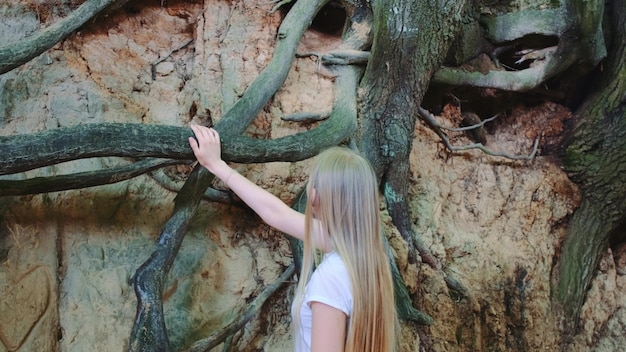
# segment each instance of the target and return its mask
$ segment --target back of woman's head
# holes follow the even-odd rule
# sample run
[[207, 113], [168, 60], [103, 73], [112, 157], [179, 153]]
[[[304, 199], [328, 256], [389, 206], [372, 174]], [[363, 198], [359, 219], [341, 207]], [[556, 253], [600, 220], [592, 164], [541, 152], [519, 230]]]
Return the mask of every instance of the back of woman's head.
[[322, 152], [318, 157], [310, 175], [309, 184], [309, 190], [314, 189], [315, 200], [310, 200], [309, 204], [314, 204], [314, 209], [310, 209], [323, 226], [326, 233], [331, 235], [331, 242], [342, 241], [353, 250], [371, 246], [371, 243], [367, 245], [360, 242], [372, 239], [363, 236], [374, 231], [378, 232], [378, 194], [376, 177], [372, 168], [366, 159], [347, 148], [335, 147]]
[[[337, 251], [345, 263], [351, 279], [354, 304], [346, 341], [346, 351], [387, 352], [392, 350], [394, 341], [396, 317], [392, 282], [388, 256], [383, 244], [379, 218], [378, 182], [371, 166], [365, 158], [347, 148], [335, 147], [325, 151], [318, 156], [309, 180], [309, 195], [315, 197], [307, 202], [307, 222], [309, 243], [305, 243], [305, 248], [312, 249], [310, 237], [312, 217], [318, 221], [333, 250]], [[310, 269], [311, 259], [310, 253], [304, 257], [310, 262], [306, 266]]]

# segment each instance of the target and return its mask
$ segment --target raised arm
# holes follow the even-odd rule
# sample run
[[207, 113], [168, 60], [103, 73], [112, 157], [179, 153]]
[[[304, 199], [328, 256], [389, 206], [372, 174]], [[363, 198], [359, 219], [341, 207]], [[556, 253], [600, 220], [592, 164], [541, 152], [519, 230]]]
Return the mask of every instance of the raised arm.
[[292, 209], [277, 197], [258, 186], [233, 169], [221, 159], [221, 151], [219, 133], [213, 129], [197, 125], [191, 125], [192, 130], [197, 138], [189, 137], [189, 143], [199, 163], [220, 179], [234, 192], [269, 225], [285, 233], [302, 240], [304, 239], [305, 225], [304, 215]]

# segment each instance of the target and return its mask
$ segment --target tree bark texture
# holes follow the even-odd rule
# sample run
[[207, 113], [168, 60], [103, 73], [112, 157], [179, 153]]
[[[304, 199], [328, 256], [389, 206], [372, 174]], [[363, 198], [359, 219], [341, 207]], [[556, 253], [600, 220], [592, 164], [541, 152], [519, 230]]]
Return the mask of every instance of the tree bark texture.
[[224, 133], [237, 135], [243, 133], [267, 102], [283, 84], [286, 79], [295, 56], [297, 47], [304, 33], [310, 25], [315, 15], [329, 0], [315, 0], [313, 1], [302, 1], [296, 2], [284, 19], [279, 28], [277, 35], [277, 40], [273, 58], [269, 64], [249, 86], [244, 94], [222, 118], [220, 124]]
[[99, 13], [111, 6], [123, 4], [129, 0], [89, 0], [84, 3], [69, 16], [32, 36], [20, 41], [20, 42], [0, 47], [0, 74], [8, 72], [31, 60], [46, 51], [65, 38]]
[[90, 171], [67, 175], [59, 175], [47, 177], [38, 177], [21, 180], [0, 180], [0, 197], [43, 193], [85, 188], [95, 186], [115, 183], [130, 179], [148, 172], [168, 166], [183, 163], [182, 161], [167, 159], [160, 159], [148, 158], [126, 165], [120, 166], [110, 169], [94, 171]]
[[[0, 150], [4, 151], [0, 156], [0, 175], [12, 174], [82, 158], [110, 156], [131, 157], [156, 157], [183, 160], [193, 160], [193, 155], [186, 140], [194, 134], [188, 127], [157, 125], [111, 123], [102, 124], [88, 124], [50, 130], [38, 133], [10, 136], [0, 136]], [[258, 163], [274, 161], [299, 161], [312, 157], [328, 146], [335, 145], [348, 137], [356, 127], [354, 120], [349, 118], [350, 114], [355, 114], [354, 98], [356, 93], [347, 90], [335, 103], [333, 114], [317, 128], [272, 140], [260, 140], [241, 135], [231, 135], [219, 123], [215, 128], [224, 134], [222, 151], [224, 160], [242, 163]], [[352, 102], [341, 99], [352, 99]]]
[[[130, 351], [169, 351], [169, 341], [162, 308], [163, 281], [177, 253], [190, 221], [197, 209], [202, 196], [213, 180], [213, 176], [199, 164], [189, 177], [178, 196], [173, 215], [166, 224], [157, 243], [157, 248], [150, 258], [137, 270], [134, 280], [135, 291], [138, 299], [136, 316], [130, 339]], [[286, 46], [278, 44], [274, 58], [268, 67], [252, 83], [241, 98], [214, 127], [225, 136], [237, 136], [241, 135], [268, 100], [283, 83], [295, 54], [295, 45], [317, 12], [328, 0], [297, 2], [285, 19], [279, 30], [278, 40], [292, 38]], [[324, 126], [331, 126], [334, 121], [348, 121], [347, 125], [356, 127], [351, 116], [356, 116], [354, 99], [343, 99], [345, 95], [340, 95], [328, 120]], [[355, 87], [355, 71], [350, 69], [338, 81], [348, 80], [347, 87]], [[302, 140], [302, 134], [296, 134], [297, 145], [286, 146], [286, 150], [301, 150], [307, 139]], [[327, 142], [327, 137], [318, 136], [314, 143]], [[354, 96], [355, 88], [343, 90], [350, 96]], [[352, 128], [340, 128], [339, 136], [343, 132], [351, 133]], [[262, 154], [258, 148], [255, 152], [257, 163]], [[276, 75], [277, 66], [286, 65], [280, 69], [281, 74]], [[223, 159], [229, 160], [225, 149]], [[318, 132], [325, 129], [317, 128], [313, 130]], [[186, 144], [187, 137], [180, 139]], [[315, 154], [319, 149], [313, 148]], [[288, 58], [288, 62], [281, 61]]]
[[604, 66], [604, 73], [597, 87], [598, 91], [584, 104], [576, 114], [576, 125], [567, 147], [564, 160], [565, 167], [572, 180], [580, 185], [582, 198], [580, 207], [573, 214], [569, 224], [569, 229], [563, 244], [559, 264], [558, 281], [555, 292], [556, 301], [564, 313], [563, 321], [569, 336], [575, 334], [578, 327], [578, 320], [585, 296], [601, 257], [605, 253], [611, 233], [626, 221], [626, 37], [626, 2], [621, 0], [612, 2], [611, 17], [613, 39], [608, 58]]
[[360, 97], [360, 129], [357, 137], [358, 147], [372, 163], [381, 182], [383, 192], [393, 222], [409, 246], [409, 261], [417, 262], [418, 249], [424, 261], [443, 273], [433, 257], [413, 231], [407, 200], [409, 181], [409, 156], [411, 152], [414, 129], [421, 101], [428, 87], [431, 76], [441, 66], [458, 31], [467, 7], [466, 1], [451, 3], [444, 2], [435, 4], [413, 0], [373, 1], [375, 34], [370, 61], [361, 85], [364, 96]]
[[511, 9], [503, 13], [481, 16], [479, 28], [478, 23], [471, 21], [467, 24], [455, 43], [458, 49], [450, 53], [448, 63], [458, 66], [484, 52], [488, 54], [495, 61], [500, 62], [499, 55], [513, 47], [519, 45], [522, 50], [524, 46], [523, 38], [535, 36], [559, 38], [556, 45], [537, 56], [532, 65], [524, 69], [490, 70], [484, 71], [469, 70], [465, 67], [442, 67], [433, 75], [433, 82], [447, 85], [495, 88], [508, 91], [528, 91], [541, 87], [547, 81], [570, 70], [568, 79], [578, 80], [595, 67], [606, 55], [602, 26], [604, 3], [600, 1], [564, 0], [545, 8], [540, 3], [527, 8]]
[[136, 272], [133, 278], [134, 287], [137, 298], [137, 309], [135, 319], [131, 333], [129, 344], [130, 351], [169, 351], [169, 343], [163, 311], [163, 303], [162, 299], [165, 280], [179, 249], [190, 222], [197, 210], [204, 192], [214, 178], [204, 167], [198, 165], [190, 175], [175, 200], [175, 206], [173, 214], [163, 228], [156, 244], [156, 249], [150, 257]]
[[[258, 140], [242, 134], [285, 81], [301, 38], [314, 16], [330, 0], [296, 1], [277, 32], [276, 49], [271, 62], [215, 127], [223, 137], [223, 159], [243, 163], [303, 160], [314, 156], [324, 148], [344, 142], [356, 134], [355, 143], [375, 168], [393, 222], [410, 247], [410, 260], [416, 263], [418, 253], [424, 261], [444, 275], [449, 287], [464, 291], [460, 284], [446, 274], [412, 228], [412, 215], [408, 211], [409, 163], [414, 129], [421, 101], [433, 75], [441, 66], [467, 15], [468, 1], [372, 0], [374, 37], [371, 56], [361, 83], [358, 122], [356, 87], [362, 76], [362, 68], [338, 66], [332, 69], [336, 75], [336, 97], [330, 117], [311, 130], [274, 140]], [[556, 302], [564, 308], [566, 319], [572, 332], [594, 272], [612, 231], [626, 223], [626, 129], [625, 6], [622, 0], [612, 3], [614, 40], [601, 89], [577, 114], [579, 122], [568, 146], [565, 165], [570, 175], [581, 187], [583, 197], [581, 207], [573, 214], [559, 263], [559, 281], [555, 291]], [[52, 178], [0, 182], [0, 196], [44, 192], [116, 182], [167, 165], [194, 159], [186, 139], [193, 135], [187, 127], [137, 124], [86, 124], [33, 134], [0, 137], [0, 175], [12, 174], [82, 158], [109, 156], [140, 158], [166, 158], [172, 160], [144, 159], [130, 166], [94, 173], [83, 173]], [[135, 272], [134, 281], [138, 302], [130, 346], [133, 351], [168, 350], [169, 345], [162, 304], [163, 284], [187, 229], [213, 176], [198, 166], [180, 191], [173, 214], [162, 230], [154, 254]], [[55, 44], [111, 4], [124, 4], [124, 0], [88, 0], [65, 20], [20, 43], [0, 48], [0, 75], [26, 62]], [[601, 3], [577, 1], [571, 5], [585, 35], [579, 46], [595, 54], [583, 60], [592, 66], [603, 52], [597, 45], [598, 18], [592, 12], [601, 8]], [[428, 325], [432, 320], [412, 307], [409, 295], [398, 271], [394, 265], [394, 285], [401, 318]], [[360, 37], [347, 28], [342, 49], [359, 51], [369, 49], [370, 38]], [[370, 1], [358, 0], [350, 21], [357, 24], [371, 24]], [[299, 244], [295, 240], [292, 245], [296, 270], [299, 266]], [[564, 57], [568, 64], [583, 50], [576, 49], [578, 54]], [[229, 333], [240, 326], [239, 321], [227, 327]], [[210, 344], [216, 343], [214, 337], [219, 335], [209, 336]]]

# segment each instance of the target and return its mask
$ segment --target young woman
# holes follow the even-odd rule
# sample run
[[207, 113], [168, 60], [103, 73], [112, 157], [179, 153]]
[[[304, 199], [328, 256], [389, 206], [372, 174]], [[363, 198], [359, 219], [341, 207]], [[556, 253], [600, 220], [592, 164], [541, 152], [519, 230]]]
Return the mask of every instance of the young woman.
[[199, 163], [219, 178], [264, 220], [269, 225], [283, 232], [302, 240], [304, 244], [304, 254], [302, 271], [292, 309], [294, 320], [295, 352], [344, 352], [390, 352], [395, 350], [396, 316], [392, 281], [388, 256], [384, 247], [380, 231], [377, 182], [373, 171], [367, 160], [347, 148], [335, 147], [321, 153], [317, 158], [307, 186], [307, 204], [305, 214], [299, 213], [231, 168], [222, 160], [219, 135], [214, 129], [193, 125], [192, 129], [197, 138], [189, 137], [189, 143]]

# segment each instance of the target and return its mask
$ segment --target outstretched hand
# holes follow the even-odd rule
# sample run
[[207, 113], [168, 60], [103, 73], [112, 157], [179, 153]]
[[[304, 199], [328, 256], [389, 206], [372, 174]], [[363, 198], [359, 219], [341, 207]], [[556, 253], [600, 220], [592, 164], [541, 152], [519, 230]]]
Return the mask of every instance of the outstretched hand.
[[215, 129], [197, 125], [190, 125], [195, 135], [195, 138], [189, 136], [189, 143], [194, 154], [199, 163], [210, 171], [221, 162], [221, 153], [220, 138], [218, 133]]

